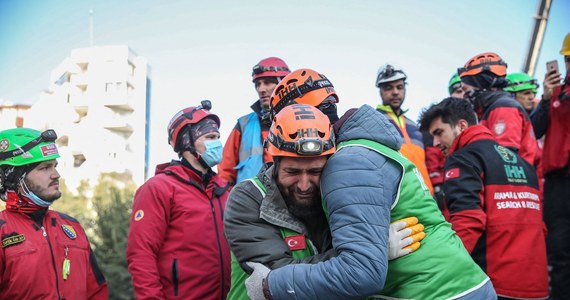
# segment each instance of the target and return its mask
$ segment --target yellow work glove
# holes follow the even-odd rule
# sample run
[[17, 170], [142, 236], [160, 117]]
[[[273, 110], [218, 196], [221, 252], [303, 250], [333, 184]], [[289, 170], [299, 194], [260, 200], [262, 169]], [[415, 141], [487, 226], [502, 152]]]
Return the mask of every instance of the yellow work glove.
[[420, 241], [425, 238], [424, 228], [423, 224], [419, 224], [417, 217], [409, 217], [394, 222], [390, 224], [389, 233], [389, 251], [388, 255], [389, 261], [411, 253], [417, 250], [420, 246]]

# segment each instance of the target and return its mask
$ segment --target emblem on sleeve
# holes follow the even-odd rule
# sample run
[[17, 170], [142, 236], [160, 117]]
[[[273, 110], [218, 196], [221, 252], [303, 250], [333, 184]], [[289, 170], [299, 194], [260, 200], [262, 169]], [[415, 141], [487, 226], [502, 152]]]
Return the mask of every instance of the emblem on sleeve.
[[73, 240], [77, 238], [77, 235], [75, 230], [72, 226], [64, 224], [62, 224], [62, 229], [65, 234], [71, 239]]
[[458, 168], [454, 168], [447, 171], [446, 170], [445, 176], [445, 180], [456, 178], [460, 177], [460, 169]]
[[497, 122], [494, 127], [494, 132], [495, 130], [496, 135], [500, 135], [503, 134], [506, 128], [506, 125], [504, 121], [501, 120]]
[[135, 212], [134, 219], [136, 221], [140, 221], [144, 216], [144, 211], [142, 210], [138, 210]]

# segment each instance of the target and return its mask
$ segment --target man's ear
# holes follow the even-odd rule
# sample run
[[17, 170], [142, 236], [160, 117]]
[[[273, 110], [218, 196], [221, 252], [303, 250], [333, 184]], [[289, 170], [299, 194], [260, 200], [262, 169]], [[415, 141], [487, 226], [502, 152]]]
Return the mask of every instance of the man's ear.
[[461, 132], [462, 132], [469, 127], [469, 126], [468, 122], [464, 119], [460, 119], [458, 122], [458, 126], [459, 126]]

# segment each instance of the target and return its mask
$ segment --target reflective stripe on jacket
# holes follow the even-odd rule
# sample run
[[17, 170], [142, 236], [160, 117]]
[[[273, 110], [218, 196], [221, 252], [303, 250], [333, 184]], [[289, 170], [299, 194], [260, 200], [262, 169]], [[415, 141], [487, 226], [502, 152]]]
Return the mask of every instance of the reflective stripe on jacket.
[[414, 163], [422, 175], [425, 183], [429, 189], [431, 194], [433, 195], [433, 188], [426, 165], [426, 155], [423, 140], [423, 136], [419, 130], [418, 126], [410, 118], [406, 118], [403, 111], [398, 117], [389, 105], [378, 105], [376, 109], [384, 114], [396, 128], [404, 140], [399, 151], [409, 160]]

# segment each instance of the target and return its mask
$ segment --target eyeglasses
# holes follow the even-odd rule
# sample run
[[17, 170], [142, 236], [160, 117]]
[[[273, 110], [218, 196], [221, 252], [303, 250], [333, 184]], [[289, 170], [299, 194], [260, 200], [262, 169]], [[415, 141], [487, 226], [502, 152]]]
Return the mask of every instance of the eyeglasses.
[[270, 72], [285, 71], [290, 72], [290, 70], [286, 67], [274, 66], [270, 66], [266, 67], [261, 65], [255, 65], [252, 70], [252, 76], [255, 75], [257, 75], [266, 72]]
[[570, 56], [565, 56], [565, 61], [566, 63], [570, 63]]
[[40, 134], [40, 136], [32, 140], [23, 146], [18, 148], [11, 151], [0, 153], [0, 160], [5, 160], [17, 156], [21, 155], [43, 142], [55, 142], [57, 138], [56, 132], [52, 129], [48, 129]]

